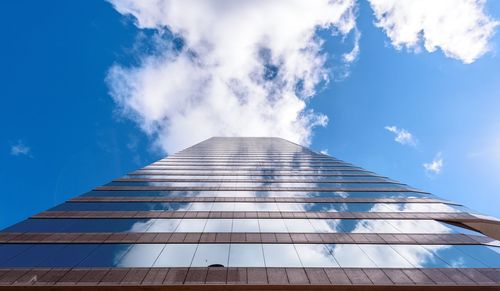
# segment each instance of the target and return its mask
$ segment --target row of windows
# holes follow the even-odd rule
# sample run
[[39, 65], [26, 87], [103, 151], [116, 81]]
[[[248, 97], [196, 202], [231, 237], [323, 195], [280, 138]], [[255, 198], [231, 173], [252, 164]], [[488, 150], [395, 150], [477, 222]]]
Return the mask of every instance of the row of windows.
[[436, 234], [457, 233], [482, 235], [477, 232], [456, 226], [432, 220], [386, 220], [376, 219], [370, 220], [348, 219], [109, 219], [99, 218], [77, 219], [43, 219], [27, 219], [4, 230], [4, 232], [16, 232], [20, 233], [29, 232], [139, 232], [182, 232], [199, 233], [203, 232], [220, 233], [316, 233], [363, 233], [424, 234]]
[[250, 166], [245, 165], [237, 166], [227, 166], [223, 165], [219, 166], [213, 165], [214, 166], [208, 165], [172, 165], [168, 166], [162, 165], [163, 166], [158, 166], [154, 165], [147, 166], [142, 169], [179, 169], [200, 169], [213, 170], [217, 169], [224, 170], [241, 170], [254, 169], [279, 170], [334, 170], [351, 169], [362, 170], [361, 168], [352, 166], [344, 165], [320, 166], [316, 166], [312, 165], [308, 166], [279, 166], [279, 165], [275, 167], [271, 166], [258, 166], [260, 165]]
[[293, 182], [291, 183], [303, 182], [312, 182], [310, 183], [319, 182], [326, 183], [333, 182], [331, 183], [354, 182], [387, 182], [389, 179], [375, 176], [274, 176], [270, 175], [258, 176], [238, 176], [208, 175], [204, 176], [200, 175], [193, 176], [183, 175], [158, 176], [152, 175], [129, 175], [120, 179], [120, 181], [126, 181], [129, 179], [161, 179], [167, 182], [188, 182], [194, 180], [206, 180], [212, 182], [230, 182], [234, 181], [264, 183], [269, 182], [280, 183]]
[[391, 189], [410, 190], [412, 189], [403, 184], [389, 183], [382, 182], [380, 183], [359, 183], [355, 182], [333, 183], [319, 182], [311, 183], [299, 182], [295, 183], [271, 181], [269, 182], [216, 182], [155, 182], [121, 181], [113, 181], [105, 185], [108, 186], [120, 186], [131, 187], [135, 186], [158, 187], [260, 187], [283, 188], [311, 188], [312, 190], [316, 188], [329, 189]]
[[383, 192], [370, 192], [362, 191], [358, 192], [336, 191], [314, 192], [286, 191], [159, 191], [155, 190], [143, 191], [132, 190], [126, 191], [121, 191], [117, 190], [109, 191], [100, 190], [98, 191], [91, 191], [84, 194], [81, 196], [110, 197], [124, 197], [131, 196], [154, 197], [282, 197], [305, 198], [384, 198], [424, 198], [437, 199], [437, 197], [433, 195], [424, 193], [408, 191], [409, 192]]
[[211, 170], [197, 169], [186, 170], [178, 169], [169, 169], [165, 170], [157, 169], [138, 170], [132, 174], [166, 175], [229, 175], [233, 176], [242, 175], [268, 175], [272, 176], [285, 175], [304, 176], [311, 175], [373, 175], [373, 172], [352, 169], [332, 170], [304, 170], [300, 171], [294, 170], [278, 170], [260, 169], [256, 168], [254, 169], [246, 170], [232, 169], [234, 170], [216, 169], [209, 169]]
[[366, 212], [460, 212], [463, 208], [459, 206], [450, 205], [439, 203], [266, 203], [240, 202], [236, 203], [222, 202], [117, 202], [72, 202], [61, 204], [50, 209], [49, 211], [220, 211], [225, 212], [227, 211], [278, 212]]
[[295, 267], [392, 268], [496, 268], [500, 267], [500, 252], [498, 248], [479, 245], [392, 245], [358, 244], [36, 244], [5, 244], [0, 246], [0, 267], [115, 267], [204, 267], [218, 265], [233, 267]]

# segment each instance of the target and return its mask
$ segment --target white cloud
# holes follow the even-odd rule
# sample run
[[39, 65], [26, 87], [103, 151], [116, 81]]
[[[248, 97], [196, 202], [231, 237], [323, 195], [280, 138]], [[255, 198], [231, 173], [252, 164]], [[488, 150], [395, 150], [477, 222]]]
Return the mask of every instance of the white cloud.
[[384, 128], [390, 132], [394, 133], [395, 135], [395, 141], [403, 145], [407, 145], [416, 146], [417, 142], [415, 138], [412, 133], [411, 133], [405, 129], [396, 127], [397, 126], [385, 126]]
[[473, 62], [490, 50], [490, 41], [498, 23], [485, 13], [485, 0], [369, 0], [377, 20], [376, 25], [384, 29], [393, 46], [399, 49], [404, 47], [418, 52], [422, 46], [429, 52], [434, 52], [439, 47], [447, 57], [458, 59], [467, 64]]
[[10, 154], [14, 156], [29, 156], [31, 152], [31, 151], [30, 147], [26, 146], [23, 142], [24, 141], [19, 140], [17, 143], [12, 145], [11, 147]]
[[423, 166], [427, 173], [436, 175], [441, 173], [444, 165], [444, 162], [441, 151], [438, 153], [437, 153], [434, 159], [429, 163], [424, 163]]
[[328, 149], [324, 149], [319, 151], [321, 152], [319, 153], [326, 155], [328, 155]]
[[[307, 103], [320, 83], [328, 81], [328, 72], [325, 66], [326, 56], [322, 49], [323, 40], [316, 34], [317, 29], [326, 29], [345, 35], [355, 31], [355, 0], [317, 0], [313, 1], [293, 0], [288, 1], [272, 0], [239, 1], [227, 0], [197, 1], [193, 0], [109, 0], [122, 15], [131, 15], [139, 28], [156, 30], [154, 53], [142, 55], [140, 65], [133, 67], [115, 65], [110, 69], [107, 79], [111, 94], [123, 114], [137, 122], [146, 133], [155, 138], [157, 145], [169, 153], [173, 152], [211, 136], [279, 136], [303, 144], [309, 144], [313, 127], [326, 125], [328, 118], [307, 108]], [[353, 62], [359, 52], [359, 33], [356, 33], [354, 50], [344, 55], [344, 61]], [[170, 32], [182, 39], [184, 44], [181, 50], [174, 48], [169, 40], [164, 37]]]

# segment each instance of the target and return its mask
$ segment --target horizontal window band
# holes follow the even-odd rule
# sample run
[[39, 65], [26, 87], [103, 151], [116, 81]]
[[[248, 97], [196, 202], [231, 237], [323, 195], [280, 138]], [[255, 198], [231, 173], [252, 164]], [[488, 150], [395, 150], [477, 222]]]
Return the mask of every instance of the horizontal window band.
[[120, 191], [149, 191], [147, 190], [156, 191], [277, 191], [281, 192], [288, 191], [311, 192], [333, 192], [337, 191], [352, 192], [399, 192], [406, 191], [410, 192], [429, 193], [408, 187], [396, 188], [325, 188], [313, 187], [309, 188], [299, 187], [201, 187], [197, 186], [187, 187], [176, 187], [154, 186], [101, 186], [96, 188], [93, 190], [102, 191], [111, 191], [115, 190]]
[[258, 203], [275, 202], [292, 203], [296, 202], [301, 203], [403, 203], [407, 202], [412, 203], [441, 203], [458, 205], [458, 204], [431, 198], [349, 198], [305, 198], [283, 197], [159, 197], [137, 196], [81, 196], [70, 199], [66, 202], [237, 202], [254, 202]]
[[206, 268], [194, 267], [192, 268], [78, 268], [0, 269], [0, 286], [9, 286], [10, 290], [26, 290], [30, 288], [45, 290], [79, 290], [90, 287], [100, 287], [109, 290], [130, 290], [138, 286], [153, 290], [165, 290], [165, 286], [170, 286], [171, 290], [253, 290], [331, 290], [332, 286], [336, 290], [433, 290], [437, 288], [441, 290], [473, 290], [482, 287], [493, 289], [500, 284], [500, 270], [484, 268], [440, 268], [410, 269], [374, 268], [293, 268], [235, 267], [231, 268], [217, 267]]
[[483, 236], [460, 234], [400, 234], [350, 233], [226, 233], [221, 233], [167, 232], [157, 233], [121, 232], [111, 233], [107, 232], [91, 233], [23, 233], [1, 232], [0, 237], [0, 243], [124, 243], [267, 243], [275, 244], [292, 243], [323, 244], [404, 244], [427, 245], [431, 244], [446, 245], [472, 245], [493, 243], [494, 239]]
[[[255, 177], [268, 176], [271, 174], [259, 173], [242, 173], [234, 172], [222, 173], [220, 174], [215, 172], [197, 173], [172, 173], [168, 172], [162, 173], [139, 173], [142, 171], [138, 171], [127, 174], [130, 176], [151, 175], [150, 176], [206, 176], [222, 176], [227, 177], [250, 176]], [[281, 176], [290, 177], [361, 177], [373, 177], [386, 178], [388, 177], [372, 174], [369, 172], [363, 172], [361, 173], [354, 173], [332, 174], [312, 174], [304, 173], [306, 174], [288, 173], [284, 173], [272, 174], [273, 177], [283, 177]]]
[[398, 212], [254, 212], [234, 212], [230, 211], [224, 212], [194, 211], [46, 211], [35, 215], [31, 218], [284, 218], [288, 219], [295, 218], [299, 218], [354, 219], [426, 219], [462, 221], [476, 221], [480, 222], [484, 220], [470, 214], [462, 212], [458, 213], [420, 213], [414, 212], [410, 213]]
[[340, 179], [332, 180], [311, 180], [285, 179], [287, 180], [281, 179], [266, 180], [258, 179], [217, 179], [195, 178], [182, 179], [156, 178], [119, 178], [112, 181], [115, 182], [197, 182], [220, 183], [310, 183], [314, 184], [333, 183], [352, 184], [369, 183], [380, 184], [378, 183], [387, 184], [392, 184], [405, 185], [405, 184], [388, 180], [384, 180], [384, 178], [378, 178], [375, 180], [368, 179], [362, 180], [344, 180]]

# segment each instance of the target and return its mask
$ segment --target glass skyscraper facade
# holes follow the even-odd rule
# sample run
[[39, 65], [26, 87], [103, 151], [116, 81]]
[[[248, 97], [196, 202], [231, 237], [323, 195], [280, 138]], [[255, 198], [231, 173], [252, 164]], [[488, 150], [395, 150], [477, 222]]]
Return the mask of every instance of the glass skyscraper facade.
[[65, 288], [86, 286], [120, 288], [124, 286], [155, 288], [171, 287], [210, 288], [216, 290], [222, 286], [245, 289], [327, 288], [332, 287], [368, 290], [372, 288], [480, 288], [500, 288], [500, 221], [476, 213], [462, 206], [342, 161], [279, 138], [211, 138], [7, 228], [0, 232], [0, 286], [44, 286]]

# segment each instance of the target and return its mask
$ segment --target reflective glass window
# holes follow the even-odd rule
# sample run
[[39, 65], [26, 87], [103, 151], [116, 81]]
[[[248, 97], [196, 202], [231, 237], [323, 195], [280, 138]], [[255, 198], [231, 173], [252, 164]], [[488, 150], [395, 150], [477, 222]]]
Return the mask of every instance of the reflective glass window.
[[490, 268], [500, 268], [500, 253], [496, 252], [489, 247], [482, 245], [456, 245], [455, 248], [460, 251], [474, 258], [484, 264]]
[[405, 259], [401, 256], [393, 249], [392, 249], [390, 245], [369, 245], [359, 244], [359, 246], [379, 268], [412, 268], [413, 266]]
[[448, 264], [439, 257], [425, 248], [419, 245], [391, 245], [391, 247], [409, 262], [416, 268], [448, 268], [451, 266]]
[[229, 261], [229, 267], [265, 267], [264, 257], [263, 252], [263, 248], [261, 244], [231, 244], [230, 248]]
[[228, 266], [229, 252], [229, 244], [199, 244], [192, 262], [191, 267], [207, 267], [211, 265], [221, 265], [225, 267]]
[[198, 244], [166, 244], [163, 250], [159, 256], [154, 264], [154, 267], [188, 267], [191, 263]]
[[342, 232], [342, 228], [341, 230], [340, 225], [341, 220], [337, 219], [310, 219], [310, 223], [314, 226], [315, 232], [326, 233], [331, 233]]
[[204, 229], [204, 232], [231, 232], [232, 228], [232, 219], [208, 219]]
[[327, 247], [322, 244], [295, 244], [295, 247], [300, 259], [300, 260], [304, 267], [339, 267], [338, 263], [337, 263]]
[[125, 255], [131, 246], [130, 244], [101, 244], [87, 257], [82, 261], [78, 265], [78, 267], [116, 267], [123, 255]]
[[151, 267], [158, 257], [165, 246], [164, 244], [134, 244], [121, 258], [115, 267]]
[[0, 267], [4, 266], [8, 266], [5, 263], [9, 261], [12, 258], [27, 250], [29, 248], [33, 247], [33, 245], [31, 244], [1, 244], [0, 247]]
[[277, 232], [275, 233], [282, 232], [288, 232], [287, 228], [282, 219], [258, 219], [260, 228], [261, 233], [262, 232]]
[[302, 267], [302, 265], [293, 244], [264, 244], [263, 247], [266, 267]]
[[37, 266], [48, 257], [53, 256], [57, 256], [57, 254], [61, 252], [65, 245], [61, 244], [36, 244], [15, 256], [6, 261], [3, 265], [10, 267], [30, 267]]
[[291, 232], [313, 232], [315, 231], [308, 219], [283, 219], [288, 231]]
[[357, 267], [365, 267], [363, 268], [377, 267], [373, 261], [363, 252], [359, 246], [355, 244], [328, 244], [327, 247], [330, 251], [340, 266], [344, 268]]
[[181, 221], [181, 219], [155, 219], [151, 226], [147, 229], [147, 232], [174, 232], [177, 228], [179, 224]]
[[232, 232], [260, 232], [258, 220], [256, 219], [233, 219]]
[[40, 267], [45, 267], [49, 268], [53, 267], [56, 268], [58, 267], [63, 268], [70, 268], [75, 266], [88, 256], [91, 252], [95, 250], [98, 246], [97, 244], [67, 244], [62, 247], [64, 248], [58, 249], [57, 253], [50, 253], [50, 255], [42, 261], [33, 266]]
[[178, 226], [176, 230], [176, 232], [203, 232], [203, 230], [207, 221], [207, 219], [182, 219]]
[[440, 258], [444, 261], [450, 266], [454, 268], [486, 268], [486, 265], [482, 263], [478, 260], [464, 253], [457, 249], [455, 245], [424, 245], [424, 247]]

